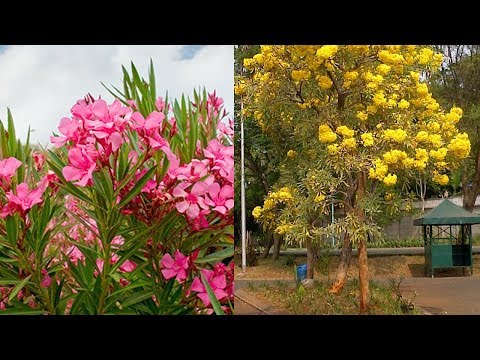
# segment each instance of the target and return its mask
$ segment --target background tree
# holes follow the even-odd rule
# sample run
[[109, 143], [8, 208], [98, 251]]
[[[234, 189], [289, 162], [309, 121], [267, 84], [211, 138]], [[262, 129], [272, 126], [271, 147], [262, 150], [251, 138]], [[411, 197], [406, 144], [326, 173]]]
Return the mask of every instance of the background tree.
[[469, 211], [473, 211], [476, 199], [480, 190], [480, 143], [479, 139], [480, 127], [480, 45], [440, 45], [435, 46], [436, 50], [442, 53], [444, 58], [440, 71], [429, 76], [432, 92], [443, 106], [459, 106], [464, 110], [464, 114], [458, 125], [463, 130], [467, 132], [472, 144], [472, 150], [469, 156], [463, 164], [460, 170], [463, 199], [463, 207]]
[[[442, 54], [436, 54], [430, 47], [408, 46], [345, 46], [327, 45], [322, 46], [262, 46], [260, 53], [244, 61], [244, 66], [251, 71], [251, 76], [240, 80], [245, 82], [247, 113], [254, 117], [264, 133], [268, 134], [278, 153], [286, 158], [289, 150], [295, 151], [301, 156], [322, 162], [314, 164], [328, 170], [338, 185], [329, 190], [326, 181], [321, 187], [328, 191], [323, 201], [332, 201], [344, 208], [344, 218], [327, 229], [317, 228], [313, 223], [311, 233], [319, 235], [329, 231], [345, 234], [336, 281], [331, 290], [336, 293], [343, 288], [351, 254], [352, 244], [358, 245], [360, 292], [360, 312], [368, 310], [369, 293], [366, 239], [377, 231], [378, 205], [384, 202], [385, 192], [396, 186], [398, 193], [407, 193], [411, 189], [407, 180], [424, 171], [432, 176], [433, 181], [441, 185], [448, 184], [450, 171], [469, 154], [470, 144], [467, 134], [458, 132], [456, 126], [463, 112], [456, 106], [446, 113], [433, 97], [420, 74], [435, 71], [442, 62]], [[301, 168], [293, 164], [285, 171], [290, 171], [292, 180], [304, 176]], [[290, 184], [290, 188], [298, 188], [298, 182]]]
[[[278, 179], [278, 168], [277, 170], [278, 159], [267, 134], [263, 133], [258, 125], [251, 116], [247, 116], [244, 112], [244, 126], [245, 166], [246, 188], [247, 188], [246, 199], [247, 231], [259, 232], [260, 230], [252, 215], [252, 210], [269, 192], [272, 184]], [[235, 74], [236, 78], [248, 77], [248, 73], [243, 66], [243, 59], [253, 57], [260, 49], [260, 45], [239, 45], [234, 48], [235, 54]], [[240, 116], [236, 115], [234, 124], [235, 128], [235, 203], [240, 205], [241, 199], [240, 178], [241, 174], [240, 163], [241, 165], [240, 132]], [[240, 206], [235, 206], [235, 230], [236, 234], [235, 239], [241, 239], [241, 211]], [[265, 246], [263, 257], [267, 256], [274, 242], [274, 233], [266, 229], [265, 236]], [[235, 106], [235, 113], [240, 115], [241, 107], [241, 97], [244, 87], [241, 85], [236, 87]], [[278, 260], [280, 245], [275, 247], [273, 258]], [[278, 245], [280, 237], [275, 237]]]

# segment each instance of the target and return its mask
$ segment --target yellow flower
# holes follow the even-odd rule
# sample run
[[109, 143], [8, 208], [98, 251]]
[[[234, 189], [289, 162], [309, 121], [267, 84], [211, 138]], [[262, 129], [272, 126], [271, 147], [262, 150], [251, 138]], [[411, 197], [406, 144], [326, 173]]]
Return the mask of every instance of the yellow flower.
[[356, 116], [359, 120], [364, 121], [366, 121], [368, 118], [368, 113], [364, 111], [359, 111]]
[[263, 210], [261, 206], [257, 206], [253, 209], [252, 214], [255, 219], [256, 219], [260, 218], [261, 214], [262, 216]]
[[317, 50], [316, 55], [318, 57], [322, 60], [325, 60], [331, 58], [338, 50], [338, 46], [336, 45], [325, 45], [323, 46]]
[[344, 75], [344, 79], [347, 81], [355, 81], [358, 77], [359, 75], [357, 71], [352, 71], [350, 72], [346, 72]]
[[287, 153], [287, 157], [291, 158], [292, 159], [297, 157], [297, 152], [294, 150], [289, 150]]
[[291, 75], [293, 80], [296, 81], [301, 81], [310, 79], [311, 73], [310, 71], [302, 70], [292, 70]]
[[429, 131], [434, 133], [439, 131], [440, 129], [440, 125], [439, 123], [435, 121], [432, 121], [427, 124], [427, 128]]
[[339, 148], [338, 144], [331, 144], [333, 145], [329, 145], [327, 146], [327, 150], [329, 154], [330, 155], [335, 155], [339, 152]]
[[426, 97], [428, 93], [428, 89], [427, 84], [423, 83], [419, 83], [416, 87], [416, 90], [420, 98], [421, 97]]
[[363, 133], [361, 136], [362, 142], [363, 140], [363, 145], [366, 147], [373, 146], [374, 142], [373, 134], [368, 132], [367, 133]]
[[331, 129], [328, 125], [323, 124], [319, 126], [319, 141], [323, 143], [331, 143], [336, 141], [337, 137], [337, 136]]
[[466, 158], [469, 154], [471, 149], [471, 145], [467, 134], [465, 133], [460, 133], [455, 136], [450, 142], [447, 147], [450, 152], [454, 154], [454, 156], [458, 158], [458, 159], [462, 159]]
[[411, 105], [410, 104], [407, 100], [403, 99], [399, 101], [397, 106], [399, 107], [397, 108], [404, 109], [409, 109], [407, 108]]
[[396, 184], [397, 182], [397, 175], [389, 173], [383, 180], [383, 183], [388, 186], [392, 186]]
[[429, 137], [429, 136], [428, 132], [424, 131], [421, 131], [417, 133], [416, 138], [415, 136], [416, 141], [421, 142], [427, 142]]
[[412, 167], [413, 165], [414, 167], [414, 162], [416, 161], [412, 158], [406, 157], [408, 158], [403, 159], [402, 162], [403, 166], [408, 169]]
[[368, 104], [367, 109], [368, 114], [375, 114], [377, 111], [377, 107], [373, 105], [369, 105]]
[[435, 172], [433, 177], [433, 181], [434, 181], [441, 185], [447, 185], [449, 181], [449, 180], [448, 176], [444, 174], [442, 175], [437, 172]]
[[255, 61], [254, 59], [249, 58], [245, 58], [243, 62], [243, 66], [247, 69], [249, 70], [253, 70], [256, 62]]
[[314, 200], [316, 203], [320, 203], [321, 202], [326, 198], [324, 194], [321, 193], [315, 197]]
[[355, 138], [351, 137], [352, 138], [346, 138], [342, 141], [341, 145], [347, 148], [354, 149], [352, 148], [356, 148], [356, 142]]
[[376, 71], [380, 74], [384, 76], [385, 76], [390, 72], [391, 68], [389, 65], [383, 64], [381, 64], [377, 66]]
[[344, 137], [345, 137], [349, 138], [354, 136], [355, 132], [354, 130], [350, 129], [346, 126], [343, 126], [343, 125], [336, 128], [336, 132]]
[[258, 64], [263, 65], [264, 61], [264, 55], [262, 54], [257, 54], [253, 56], [253, 58]]
[[439, 161], [440, 161], [444, 160], [447, 154], [447, 149], [442, 147], [437, 150], [431, 150], [429, 153], [431, 157]]
[[396, 130], [390, 129], [388, 129], [384, 131], [383, 136], [386, 140], [395, 141], [393, 142], [401, 143], [406, 139], [407, 135], [406, 131], [402, 129], [394, 129]]
[[327, 76], [321, 76], [319, 74], [316, 78], [318, 84], [321, 89], [329, 89], [333, 84], [332, 80]]
[[393, 199], [394, 198], [394, 194], [392, 193], [386, 193], [384, 197], [386, 201], [389, 201]]
[[432, 50], [429, 48], [422, 48], [419, 53], [419, 61], [418, 59], [419, 64], [424, 65], [428, 64], [431, 61], [434, 54], [433, 50]]
[[237, 85], [234, 86], [234, 91], [235, 95], [241, 95], [245, 93], [246, 87], [246, 83], [244, 81], [240, 81]]

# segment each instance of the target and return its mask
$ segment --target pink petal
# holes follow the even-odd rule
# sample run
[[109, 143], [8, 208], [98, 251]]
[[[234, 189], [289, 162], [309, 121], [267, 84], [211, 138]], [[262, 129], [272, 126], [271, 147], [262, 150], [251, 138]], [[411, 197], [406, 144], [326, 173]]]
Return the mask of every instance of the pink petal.
[[106, 102], [102, 99], [98, 99], [93, 105], [91, 109], [92, 109], [92, 113], [98, 118], [99, 118], [103, 119], [108, 113], [108, 108]]
[[186, 197], [188, 195], [181, 187], [177, 186], [178, 187], [175, 187], [172, 193], [173, 196], [176, 197]]
[[119, 268], [120, 270], [124, 272], [130, 272], [134, 270], [137, 266], [137, 264], [130, 260], [126, 260]]
[[196, 218], [199, 214], [199, 209], [198, 205], [194, 204], [191, 204], [187, 209], [186, 211], [187, 215], [190, 219], [192, 219]]
[[64, 135], [68, 137], [72, 137], [74, 133], [77, 128], [78, 128], [78, 124], [76, 120], [65, 117], [60, 120], [60, 124], [58, 127], [59, 131]]
[[224, 199], [230, 199], [234, 197], [234, 191], [232, 187], [233, 186], [228, 185], [224, 185], [220, 191], [220, 192], [219, 196]]
[[220, 301], [228, 297], [228, 293], [221, 289], [217, 289], [213, 291], [217, 299]]
[[221, 275], [219, 276], [215, 276], [210, 282], [211, 287], [214, 289], [224, 289], [226, 286], [227, 285], [226, 281], [226, 277], [225, 275]]
[[123, 139], [120, 133], [118, 132], [113, 132], [115, 133], [111, 134], [109, 140], [112, 144], [112, 151], [116, 151], [119, 149], [123, 142]]
[[82, 151], [78, 148], [74, 148], [70, 150], [69, 149], [68, 158], [71, 164], [72, 165], [76, 167], [81, 167], [83, 160], [83, 156]]
[[225, 215], [225, 214], [227, 210], [224, 206], [217, 206], [213, 209], [223, 215]]
[[162, 269], [161, 272], [165, 279], [168, 280], [176, 276], [177, 274], [177, 272], [175, 270], [171, 269]]
[[177, 203], [176, 202], [175, 206], [178, 212], [180, 213], [184, 213], [189, 207], [189, 203], [186, 201], [182, 201]]
[[230, 199], [225, 202], [225, 205], [229, 211], [231, 209], [234, 207], [234, 199]]
[[63, 175], [67, 181], [72, 181], [79, 180], [82, 176], [82, 172], [78, 169], [72, 166], [65, 166], [67, 167], [63, 168], [62, 173]]
[[208, 190], [209, 194], [212, 198], [213, 199], [218, 198], [218, 195], [220, 191], [220, 185], [216, 182], [215, 182], [208, 186]]
[[205, 292], [201, 293], [198, 293], [197, 296], [201, 299], [205, 306], [209, 306], [211, 302], [210, 303], [210, 299], [207, 293]]
[[208, 187], [204, 182], [198, 181], [200, 182], [195, 183], [192, 188], [191, 191], [192, 194], [197, 195], [202, 195], [206, 193], [208, 189]]
[[28, 195], [29, 189], [28, 191], [28, 186], [26, 183], [22, 183], [18, 185], [16, 189], [17, 196], [21, 199], [25, 199]]
[[201, 292], [199, 293], [205, 292], [205, 288], [203, 284], [199, 278], [197, 277], [195, 277], [190, 288], [191, 291], [194, 292]]
[[164, 255], [161, 261], [161, 263], [162, 267], [166, 268], [170, 268], [173, 267], [174, 263], [174, 261], [170, 254], [169, 255], [168, 253]]
[[183, 269], [182, 269], [178, 271], [176, 279], [179, 283], [183, 283], [186, 279], [187, 278], [187, 274], [185, 270]]

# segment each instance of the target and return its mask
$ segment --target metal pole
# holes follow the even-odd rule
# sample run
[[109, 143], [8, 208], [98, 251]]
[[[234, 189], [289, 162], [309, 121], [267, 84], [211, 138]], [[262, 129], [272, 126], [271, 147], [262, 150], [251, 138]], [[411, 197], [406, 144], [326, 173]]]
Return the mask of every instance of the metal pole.
[[246, 273], [246, 215], [245, 192], [245, 178], [244, 155], [244, 132], [243, 109], [243, 100], [241, 100], [240, 108], [241, 108], [240, 114], [241, 128], [241, 226], [242, 248], [242, 271]]
[[[331, 206], [331, 224], [335, 223], [334, 222], [334, 205], [332, 201]], [[335, 245], [335, 237], [336, 236], [332, 235], [332, 241], [334, 247]]]

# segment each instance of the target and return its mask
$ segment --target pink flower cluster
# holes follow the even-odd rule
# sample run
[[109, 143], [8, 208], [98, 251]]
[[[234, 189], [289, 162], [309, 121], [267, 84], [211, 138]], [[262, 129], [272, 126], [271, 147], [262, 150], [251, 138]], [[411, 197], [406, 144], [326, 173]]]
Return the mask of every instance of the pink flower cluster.
[[[213, 270], [205, 269], [200, 270], [203, 275], [210, 286], [218, 301], [225, 304], [228, 300], [233, 302], [234, 290], [234, 264], [232, 260], [228, 268], [225, 264], [220, 262], [214, 266]], [[163, 269], [161, 270], [162, 274], [166, 280], [174, 278], [181, 284], [187, 280], [191, 272], [195, 269], [192, 258], [184, 255], [178, 250], [176, 250], [174, 259], [168, 253], [163, 256], [161, 263]], [[202, 281], [200, 275], [194, 278], [188, 292], [194, 292], [207, 308], [211, 306], [211, 302], [206, 289]]]

